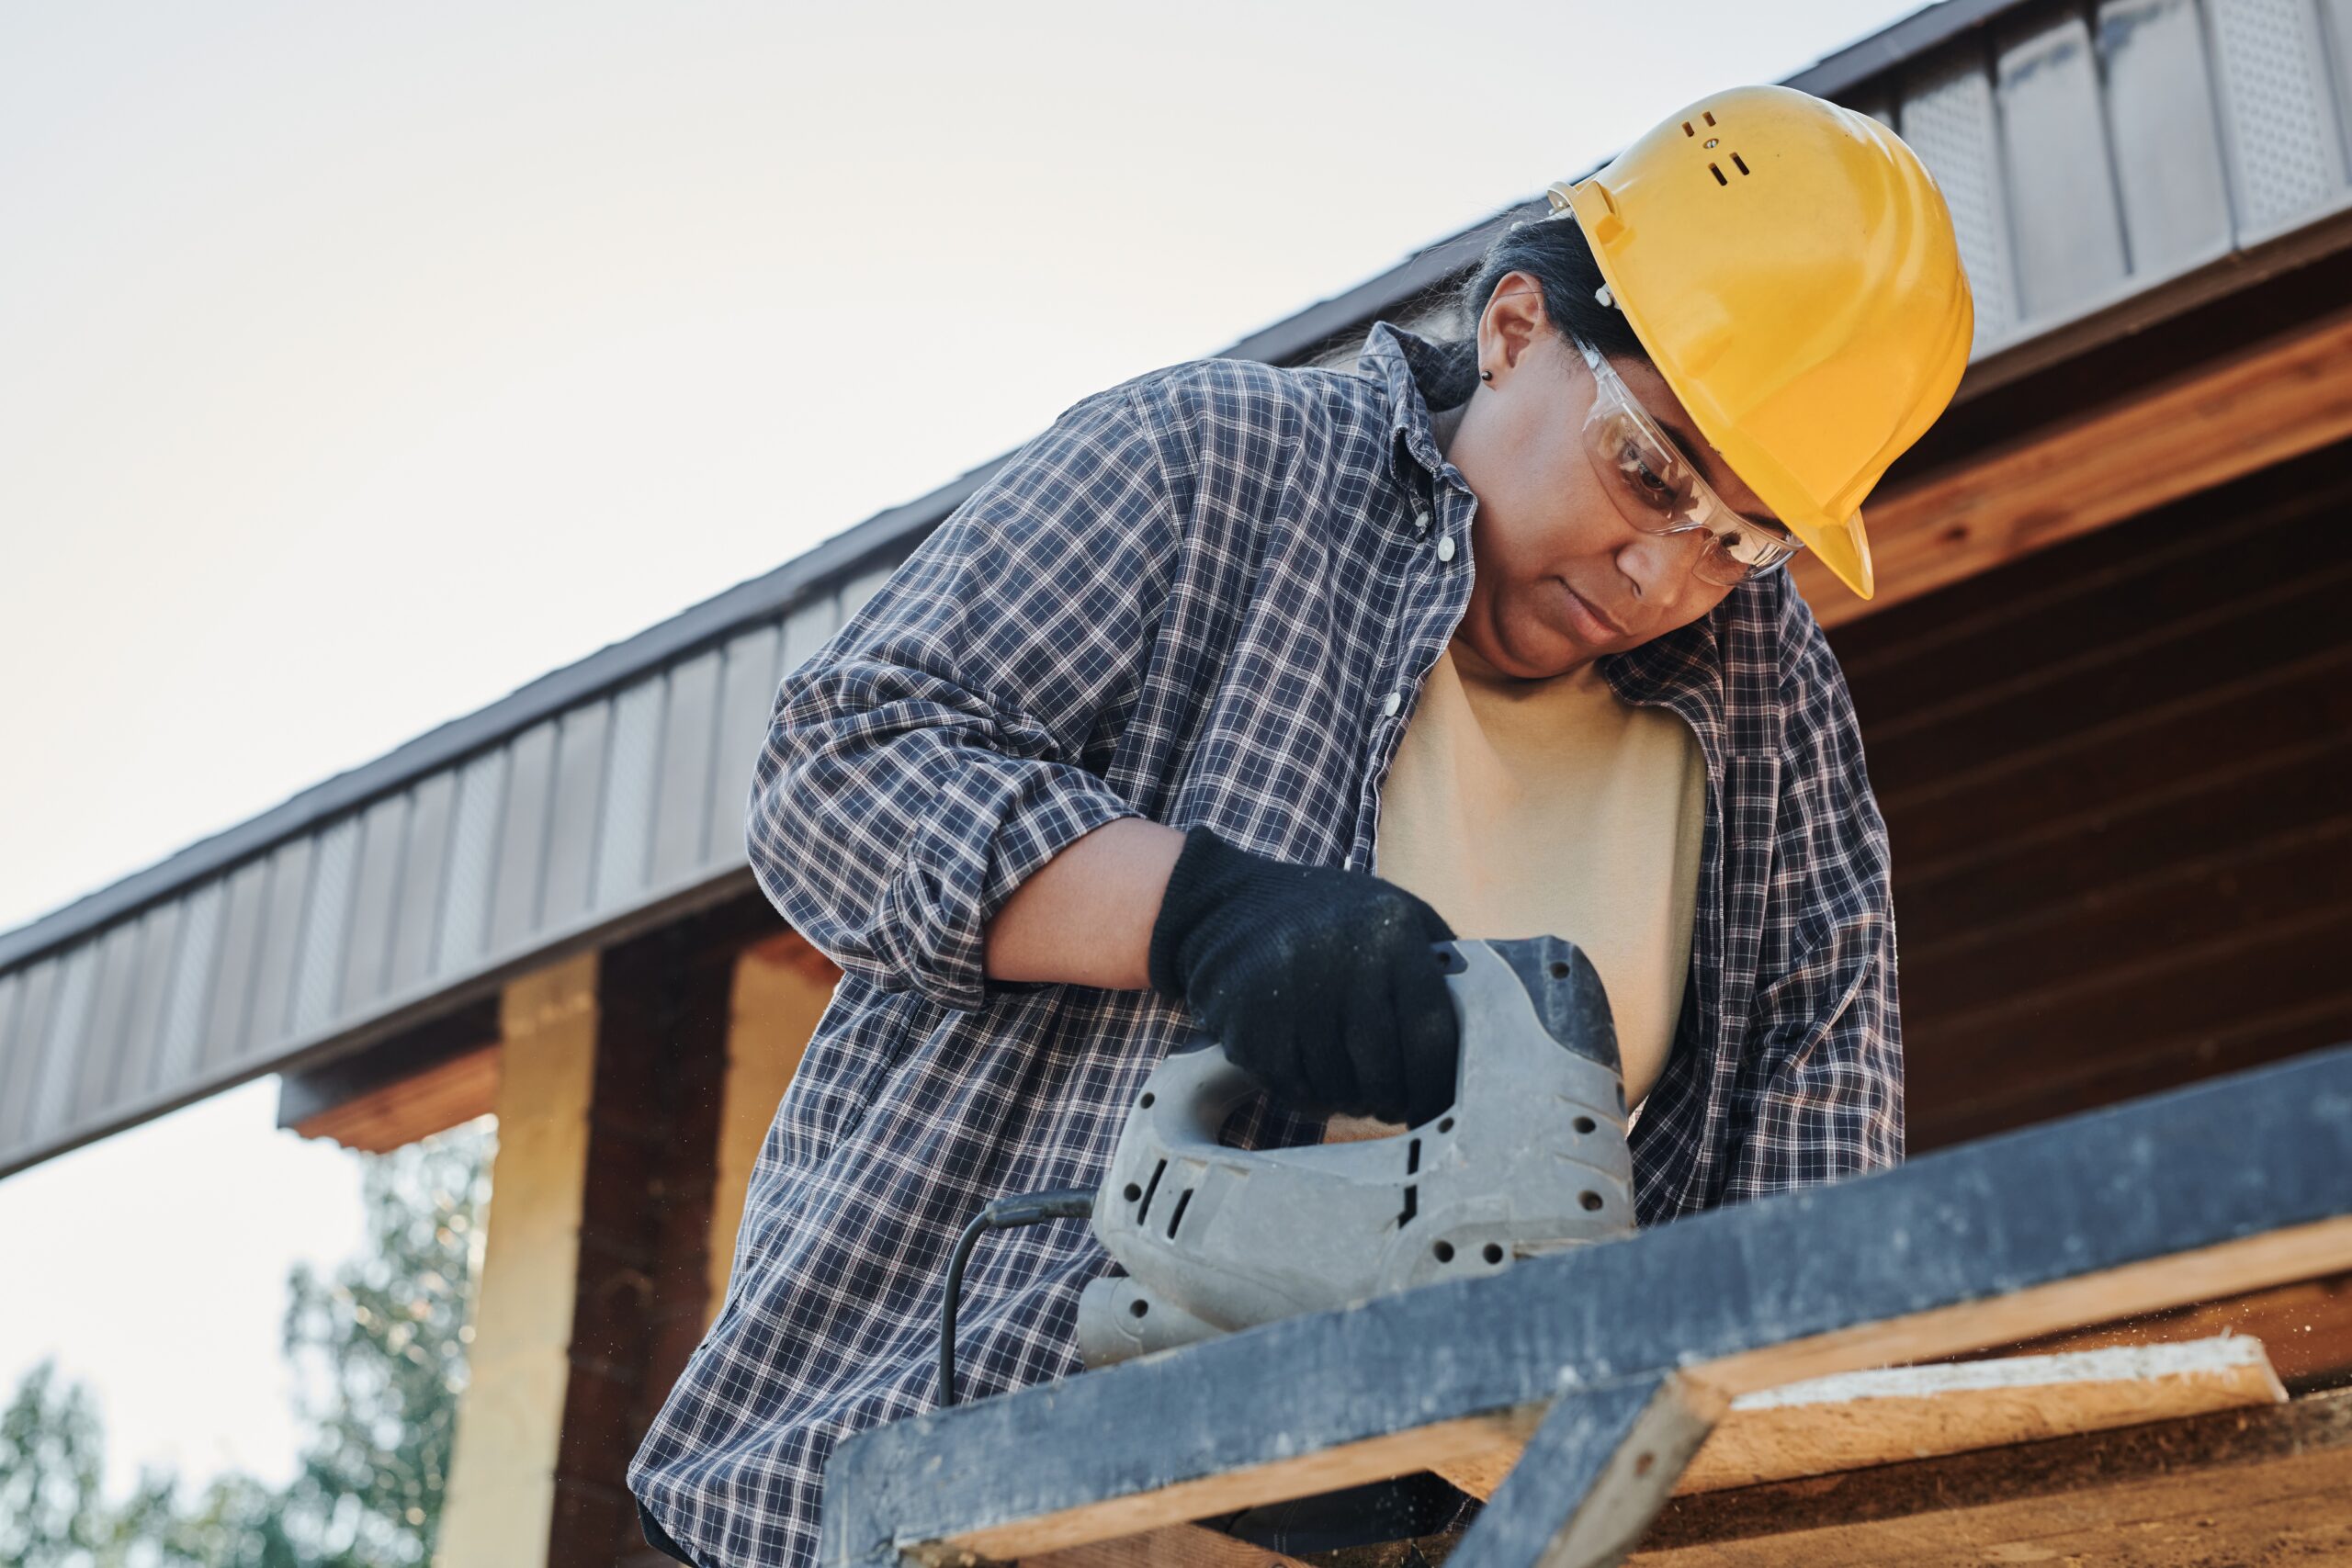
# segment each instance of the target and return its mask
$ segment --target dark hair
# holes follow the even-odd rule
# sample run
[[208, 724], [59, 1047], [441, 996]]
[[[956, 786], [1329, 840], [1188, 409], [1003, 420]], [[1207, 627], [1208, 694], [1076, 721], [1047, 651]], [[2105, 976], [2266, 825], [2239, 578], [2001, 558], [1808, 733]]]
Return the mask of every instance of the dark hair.
[[1604, 280], [1578, 221], [1566, 217], [1555, 220], [1525, 220], [1511, 224], [1492, 241], [1479, 266], [1455, 296], [1469, 338], [1475, 338], [1477, 324], [1501, 279], [1513, 271], [1524, 272], [1539, 280], [1546, 314], [1556, 329], [1573, 330], [1607, 355], [1648, 362], [1649, 357], [1621, 310], [1600, 304], [1596, 297]]

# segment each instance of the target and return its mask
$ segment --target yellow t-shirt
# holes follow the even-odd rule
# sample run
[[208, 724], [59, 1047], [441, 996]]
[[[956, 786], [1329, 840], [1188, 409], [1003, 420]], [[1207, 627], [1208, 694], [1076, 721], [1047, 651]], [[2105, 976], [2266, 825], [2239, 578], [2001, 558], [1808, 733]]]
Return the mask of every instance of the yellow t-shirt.
[[1527, 681], [1505, 676], [1458, 637], [1431, 669], [1384, 786], [1374, 871], [1429, 901], [1462, 938], [1566, 937], [1585, 951], [1601, 977], [1614, 1016], [1629, 1104], [1637, 1104], [1659, 1077], [1675, 1033], [1690, 957], [1704, 815], [1705, 762], [1689, 726], [1671, 711], [1623, 704], [1593, 664], [1558, 678]]

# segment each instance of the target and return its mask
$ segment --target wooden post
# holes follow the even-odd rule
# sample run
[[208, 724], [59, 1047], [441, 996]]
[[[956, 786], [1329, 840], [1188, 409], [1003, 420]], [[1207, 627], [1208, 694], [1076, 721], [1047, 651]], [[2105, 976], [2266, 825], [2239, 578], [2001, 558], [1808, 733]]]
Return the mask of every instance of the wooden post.
[[590, 1110], [596, 1035], [596, 957], [590, 953], [514, 981], [503, 997], [498, 1148], [492, 1169], [492, 1202], [475, 1311], [469, 1382], [461, 1404], [435, 1561], [439, 1568], [510, 1568], [546, 1562], [570, 1363], [583, 1181], [590, 1148]]
[[716, 1317], [724, 1302], [750, 1175], [786, 1090], [831, 997], [841, 972], [796, 933], [786, 932], [744, 950], [735, 965], [726, 1048], [726, 1076], [721, 1096], [708, 1248], [708, 1273], [703, 1326]]

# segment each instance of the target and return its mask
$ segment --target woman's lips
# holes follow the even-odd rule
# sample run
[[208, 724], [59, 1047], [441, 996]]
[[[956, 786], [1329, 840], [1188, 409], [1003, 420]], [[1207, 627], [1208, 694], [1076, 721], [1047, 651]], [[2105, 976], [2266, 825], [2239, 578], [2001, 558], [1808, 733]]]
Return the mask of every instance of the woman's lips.
[[1579, 637], [1589, 643], [1603, 643], [1621, 639], [1626, 635], [1624, 630], [1566, 584], [1564, 580], [1553, 579], [1558, 585], [1568, 617]]

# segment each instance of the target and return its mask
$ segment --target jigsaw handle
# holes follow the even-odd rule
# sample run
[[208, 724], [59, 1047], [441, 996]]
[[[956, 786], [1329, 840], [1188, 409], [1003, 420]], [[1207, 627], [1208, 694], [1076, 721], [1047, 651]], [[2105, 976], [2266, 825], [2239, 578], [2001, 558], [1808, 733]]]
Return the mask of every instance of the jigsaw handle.
[[[1572, 944], [1555, 936], [1476, 942], [1503, 960], [1527, 993], [1539, 1021], [1558, 1045], [1615, 1071], [1621, 1070], [1611, 1017], [1590, 962]], [[1216, 1145], [1226, 1119], [1258, 1088], [1254, 1079], [1227, 1057], [1221, 1044], [1203, 1032], [1182, 1055], [1172, 1055], [1155, 1075], [1139, 1105], [1148, 1111], [1165, 1100], [1159, 1122], [1175, 1145], [1196, 1150]], [[1463, 940], [1430, 943], [1432, 955], [1445, 975], [1466, 1057], [1470, 1027], [1468, 964]], [[1461, 1067], [1457, 1067], [1456, 1101], [1462, 1093]]]

